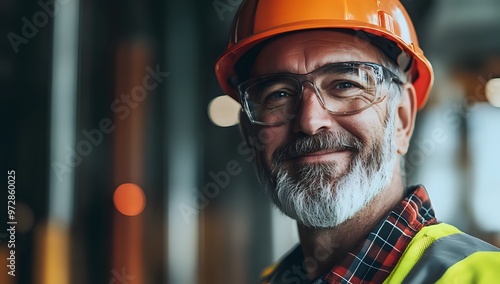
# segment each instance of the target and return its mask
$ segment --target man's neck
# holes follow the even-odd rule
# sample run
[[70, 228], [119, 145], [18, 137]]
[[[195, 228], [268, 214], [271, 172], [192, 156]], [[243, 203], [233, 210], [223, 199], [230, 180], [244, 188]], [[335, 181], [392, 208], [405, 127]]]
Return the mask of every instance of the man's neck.
[[299, 224], [298, 228], [301, 245], [304, 254], [306, 271], [309, 279], [315, 279], [328, 272], [331, 268], [337, 264], [365, 238], [382, 219], [386, 217], [391, 210], [400, 203], [404, 195], [402, 182], [393, 180], [389, 186], [383, 190], [363, 209], [352, 218], [348, 220], [336, 227], [324, 229], [316, 229], [303, 226]]

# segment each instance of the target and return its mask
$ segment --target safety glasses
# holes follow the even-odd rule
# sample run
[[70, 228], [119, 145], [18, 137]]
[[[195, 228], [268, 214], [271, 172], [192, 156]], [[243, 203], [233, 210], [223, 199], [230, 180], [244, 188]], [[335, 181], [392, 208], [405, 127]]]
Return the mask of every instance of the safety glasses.
[[392, 72], [379, 64], [363, 62], [342, 62], [325, 65], [307, 74], [278, 73], [265, 75], [250, 79], [242, 83], [238, 87], [243, 108], [252, 123], [261, 125], [274, 126], [284, 124], [296, 117], [306, 84], [311, 86], [322, 106], [333, 115], [349, 115], [358, 113], [382, 101], [386, 97], [387, 85], [383, 82], [389, 82], [402, 85], [402, 81]]

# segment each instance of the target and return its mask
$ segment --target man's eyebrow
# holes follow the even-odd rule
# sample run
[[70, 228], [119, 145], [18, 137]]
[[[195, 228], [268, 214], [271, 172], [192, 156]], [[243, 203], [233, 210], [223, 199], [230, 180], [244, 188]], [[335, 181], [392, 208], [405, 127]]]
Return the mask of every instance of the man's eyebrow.
[[[252, 77], [258, 77], [267, 75], [278, 74], [284, 74], [301, 75], [305, 75], [318, 71], [318, 69], [321, 69], [329, 65], [353, 62], [354, 61], [338, 61], [334, 62], [327, 62], [325, 63], [323, 62], [315, 64], [311, 67], [312, 70], [306, 73], [301, 73], [291, 72], [289, 69], [285, 68], [275, 70], [274, 72], [262, 74], [258, 75], [252, 74]], [[342, 71], [338, 73], [340, 74], [350, 74], [354, 73], [354, 72], [352, 68], [347, 68], [343, 69], [339, 69]], [[324, 72], [329, 69], [327, 68], [323, 70], [319, 70]]]

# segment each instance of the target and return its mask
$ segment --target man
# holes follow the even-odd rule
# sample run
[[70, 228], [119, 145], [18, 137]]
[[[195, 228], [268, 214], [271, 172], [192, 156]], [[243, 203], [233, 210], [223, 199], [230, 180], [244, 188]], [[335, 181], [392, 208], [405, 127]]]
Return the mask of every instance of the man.
[[[272, 200], [282, 212], [297, 221], [300, 240], [299, 245], [263, 274], [263, 283], [425, 283], [443, 282], [470, 283], [500, 281], [500, 253], [498, 249], [436, 220], [429, 198], [423, 186], [405, 187], [403, 179], [403, 163], [415, 123], [416, 112], [424, 105], [433, 81], [433, 69], [419, 48], [413, 25], [399, 0], [319, 0], [309, 1], [289, 0], [243, 1], [234, 21], [229, 47], [217, 62], [216, 71], [221, 88], [242, 104], [241, 126], [244, 137], [255, 147], [258, 176]], [[250, 137], [258, 137], [265, 147], [259, 149]]]

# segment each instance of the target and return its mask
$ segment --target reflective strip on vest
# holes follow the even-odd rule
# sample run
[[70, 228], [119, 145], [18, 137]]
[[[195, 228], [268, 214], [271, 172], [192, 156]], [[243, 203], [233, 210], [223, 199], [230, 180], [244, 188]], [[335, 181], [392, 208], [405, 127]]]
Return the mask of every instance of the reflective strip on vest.
[[407, 284], [420, 283], [434, 283], [440, 279], [447, 270], [455, 264], [463, 260], [474, 253], [480, 251], [484, 251], [491, 252], [500, 251], [499, 249], [483, 241], [466, 234], [459, 233], [440, 238], [435, 241], [427, 248], [422, 256], [404, 279], [403, 283]]

